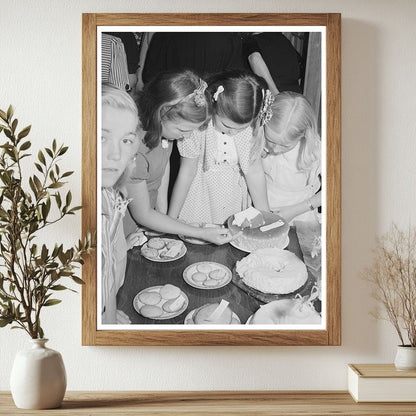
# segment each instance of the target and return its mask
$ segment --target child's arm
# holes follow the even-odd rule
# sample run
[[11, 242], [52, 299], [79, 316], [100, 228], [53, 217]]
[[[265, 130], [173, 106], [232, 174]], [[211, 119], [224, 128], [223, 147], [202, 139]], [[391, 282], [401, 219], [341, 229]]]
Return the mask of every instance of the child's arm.
[[176, 180], [174, 185], [169, 207], [168, 215], [171, 217], [176, 219], [179, 215], [184, 203], [190, 187], [195, 176], [197, 171], [198, 163], [198, 158], [190, 158], [181, 156], [181, 160], [179, 172]]
[[293, 220], [296, 217], [310, 210], [315, 209], [321, 206], [321, 191], [320, 191], [314, 195], [310, 198], [306, 200], [296, 204], [288, 206], [281, 207], [274, 211], [274, 212], [282, 217], [289, 222]]
[[172, 234], [184, 235], [206, 240], [216, 244], [222, 244], [227, 243], [233, 239], [228, 229], [212, 228], [204, 228], [194, 227], [173, 219], [166, 215], [160, 213], [151, 208], [146, 181], [141, 181], [134, 183], [130, 183], [126, 186], [128, 197], [133, 199], [129, 205], [129, 211], [135, 222], [156, 231]]
[[276, 96], [279, 92], [279, 91], [276, 85], [262, 56], [259, 52], [253, 52], [248, 58], [249, 63], [251, 68], [255, 74], [265, 79], [266, 82], [271, 92]]
[[270, 211], [267, 195], [266, 181], [262, 164], [261, 159], [256, 159], [249, 167], [247, 172], [245, 176], [248, 188], [254, 207], [260, 210], [266, 211]]
[[170, 162], [168, 162], [163, 175], [160, 186], [158, 190], [157, 198], [156, 203], [156, 210], [161, 213], [166, 214], [168, 209], [168, 191], [170, 171]]

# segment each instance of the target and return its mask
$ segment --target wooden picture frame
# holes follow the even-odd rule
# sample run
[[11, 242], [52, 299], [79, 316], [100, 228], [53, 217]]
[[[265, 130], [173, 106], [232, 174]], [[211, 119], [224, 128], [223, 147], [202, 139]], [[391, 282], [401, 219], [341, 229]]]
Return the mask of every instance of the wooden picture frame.
[[82, 291], [82, 345], [161, 345], [165, 346], [184, 345], [188, 346], [211, 345], [220, 346], [259, 345], [298, 345], [341, 345], [341, 295], [340, 291], [341, 267], [341, 189], [340, 149], [341, 123], [341, 98], [340, 94], [341, 76], [340, 72], [341, 64], [341, 15], [333, 13], [325, 14], [184, 14], [83, 14], [82, 63], [82, 162], [83, 167], [82, 198], [83, 211], [82, 224], [83, 233], [97, 229], [97, 28], [101, 26], [236, 26], [286, 26], [323, 27], [325, 32], [326, 62], [324, 73], [326, 77], [326, 96], [322, 97], [323, 106], [326, 110], [326, 125], [321, 126], [326, 130], [326, 236], [326, 263], [323, 267], [326, 271], [326, 297], [324, 298], [326, 310], [326, 324], [324, 329], [314, 330], [240, 330], [236, 331], [220, 329], [206, 330], [112, 330], [97, 329], [97, 258], [99, 250], [85, 261], [82, 274], [86, 283]]

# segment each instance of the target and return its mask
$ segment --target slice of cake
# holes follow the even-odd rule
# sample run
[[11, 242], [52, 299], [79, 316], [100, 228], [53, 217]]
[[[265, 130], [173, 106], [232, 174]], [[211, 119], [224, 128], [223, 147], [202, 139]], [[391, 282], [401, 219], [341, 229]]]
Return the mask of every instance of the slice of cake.
[[236, 214], [230, 217], [227, 222], [228, 227], [232, 234], [241, 233], [238, 237], [233, 240], [232, 244], [243, 251], [250, 252], [263, 248], [278, 248], [282, 249], [286, 247], [289, 242], [288, 232], [290, 228], [288, 223], [281, 217], [273, 213], [263, 211], [259, 211], [251, 207], [251, 208]]
[[261, 211], [258, 210], [253, 207], [250, 207], [245, 210], [235, 214], [232, 224], [237, 226], [243, 229], [248, 228], [257, 228], [265, 224], [265, 222]]

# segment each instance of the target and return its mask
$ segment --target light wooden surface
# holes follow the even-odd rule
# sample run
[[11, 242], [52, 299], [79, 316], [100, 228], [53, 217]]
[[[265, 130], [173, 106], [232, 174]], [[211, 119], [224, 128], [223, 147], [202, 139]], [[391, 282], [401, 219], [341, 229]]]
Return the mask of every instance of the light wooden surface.
[[348, 364], [360, 377], [367, 378], [416, 378], [416, 371], [399, 371], [395, 368], [394, 364]]
[[347, 392], [332, 391], [328, 392], [299, 391], [293, 392], [275, 392], [271, 391], [263, 392], [181, 392], [67, 392], [61, 408], [41, 411], [16, 409], [11, 396], [9, 392], [0, 392], [0, 415], [37, 415], [41, 414], [49, 416], [70, 415], [74, 416], [87, 415], [109, 415], [116, 416], [139, 415], [166, 415], [173, 416], [196, 415], [207, 416], [214, 415], [223, 416], [227, 415], [274, 416], [313, 415], [317, 416], [334, 415], [390, 416], [411, 415], [416, 415], [416, 407], [414, 403], [356, 403]]
[[96, 118], [96, 81], [96, 26], [148, 26], [169, 25], [196, 26], [326, 26], [326, 75], [327, 93], [323, 100], [326, 104], [327, 112], [327, 200], [326, 211], [328, 228], [326, 233], [327, 255], [326, 265], [327, 303], [327, 329], [317, 331], [298, 330], [288, 331], [179, 331], [171, 330], [123, 331], [97, 330], [97, 276], [96, 254], [87, 258], [83, 267], [82, 277], [86, 283], [82, 291], [82, 345], [184, 345], [188, 346], [205, 345], [341, 345], [341, 303], [340, 289], [341, 251], [340, 241], [341, 215], [340, 133], [341, 99], [340, 91], [341, 81], [341, 15], [337, 13], [305, 14], [299, 13], [287, 14], [283, 13], [243, 14], [236, 13], [212, 14], [83, 14], [83, 100], [83, 149], [82, 228], [84, 232], [95, 229], [97, 224], [96, 189]]

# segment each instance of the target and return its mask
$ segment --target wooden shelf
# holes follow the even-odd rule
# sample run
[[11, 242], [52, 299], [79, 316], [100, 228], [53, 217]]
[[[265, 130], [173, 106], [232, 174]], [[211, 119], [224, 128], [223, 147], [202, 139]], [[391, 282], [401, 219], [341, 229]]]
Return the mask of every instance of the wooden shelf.
[[415, 403], [356, 403], [348, 393], [343, 391], [298, 391], [294, 392], [286, 391], [240, 391], [236, 392], [222, 391], [207, 391], [194, 392], [176, 391], [174, 392], [67, 392], [61, 408], [42, 411], [17, 409], [9, 392], [0, 392], [0, 415], [37, 415], [41, 414], [49, 416], [69, 415], [73, 416], [88, 415], [92, 416], [97, 415], [125, 416], [130, 415], [164, 415], [175, 416], [194, 415], [209, 416], [216, 415], [220, 416], [235, 415], [277, 416], [306, 415], [322, 416], [335, 414], [339, 415], [386, 416], [415, 415]]

